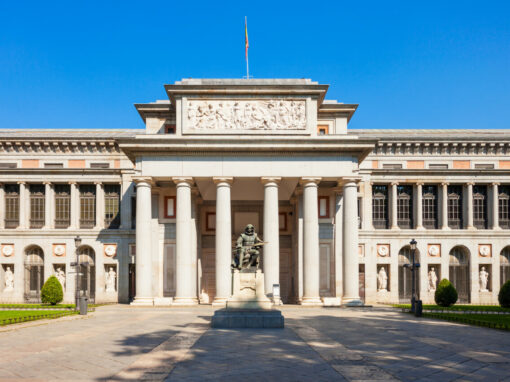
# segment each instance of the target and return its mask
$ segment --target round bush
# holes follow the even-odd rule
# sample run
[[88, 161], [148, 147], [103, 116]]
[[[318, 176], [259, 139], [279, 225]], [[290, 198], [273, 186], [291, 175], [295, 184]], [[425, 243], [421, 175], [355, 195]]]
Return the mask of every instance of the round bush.
[[58, 279], [54, 276], [50, 276], [44, 284], [41, 290], [41, 297], [42, 303], [48, 303], [52, 305], [55, 305], [63, 300], [63, 291], [62, 286]]
[[506, 308], [510, 308], [510, 280], [509, 280], [502, 286], [498, 295], [498, 300], [500, 304], [500, 306]]
[[458, 294], [455, 288], [448, 279], [443, 279], [439, 284], [436, 290], [435, 295], [435, 300], [436, 304], [440, 306], [447, 307], [452, 305], [456, 303], [458, 298]]

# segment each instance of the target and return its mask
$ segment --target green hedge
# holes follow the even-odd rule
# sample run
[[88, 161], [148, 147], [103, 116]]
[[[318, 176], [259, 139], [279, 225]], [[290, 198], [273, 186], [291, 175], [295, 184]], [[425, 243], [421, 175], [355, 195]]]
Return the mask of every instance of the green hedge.
[[[443, 307], [436, 305], [423, 305], [423, 310], [453, 311], [466, 311], [489, 312], [506, 312], [510, 313], [510, 308], [503, 308], [499, 306], [495, 305], [455, 305], [448, 307]], [[412, 305], [408, 304], [393, 304], [392, 306], [396, 308], [405, 309], [410, 309]]]
[[473, 314], [440, 313], [423, 313], [424, 317], [443, 319], [448, 321], [485, 327], [510, 331], [510, 316], [506, 315], [495, 315]]
[[498, 300], [502, 308], [510, 308], [510, 280], [509, 280], [502, 286], [498, 295]]
[[8, 311], [0, 312], [0, 326], [37, 320], [44, 319], [53, 319], [58, 318], [69, 315], [77, 314], [79, 312], [71, 311]]

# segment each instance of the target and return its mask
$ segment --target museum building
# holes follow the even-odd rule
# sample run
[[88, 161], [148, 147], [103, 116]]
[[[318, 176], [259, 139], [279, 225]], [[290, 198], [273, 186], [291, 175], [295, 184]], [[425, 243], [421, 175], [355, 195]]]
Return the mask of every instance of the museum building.
[[306, 79], [185, 79], [166, 86], [167, 100], [135, 105], [145, 124], [145, 129], [80, 130], [0, 129], [0, 302], [39, 302], [41, 286], [54, 273], [64, 286], [65, 302], [73, 302], [77, 291], [96, 302], [119, 302], [146, 305], [224, 304], [232, 289], [231, 263], [235, 241], [247, 224], [252, 224], [265, 243], [260, 266], [265, 275], [265, 292], [275, 303], [313, 305], [408, 302], [411, 296], [410, 240], [417, 240], [418, 283], [423, 302], [431, 302], [439, 279], [447, 278], [457, 287], [460, 303], [495, 304], [500, 286], [510, 278], [510, 130], [436, 130], [348, 129], [348, 124], [358, 106], [325, 99], [328, 86]]

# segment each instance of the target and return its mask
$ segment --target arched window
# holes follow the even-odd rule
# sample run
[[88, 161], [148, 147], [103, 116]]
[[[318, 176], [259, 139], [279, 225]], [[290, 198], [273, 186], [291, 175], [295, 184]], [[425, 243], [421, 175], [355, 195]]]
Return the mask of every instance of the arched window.
[[25, 251], [25, 289], [24, 297], [27, 302], [40, 302], [40, 292], [44, 282], [44, 254], [42, 249], [36, 245], [31, 245]]
[[506, 246], [501, 252], [500, 257], [500, 281], [501, 285], [510, 280], [510, 246]]
[[470, 299], [470, 288], [469, 265], [469, 252], [466, 248], [459, 246], [453, 248], [450, 252], [449, 261], [450, 259], [449, 270], [449, 279], [456, 289], [458, 293], [458, 303], [469, 303]]

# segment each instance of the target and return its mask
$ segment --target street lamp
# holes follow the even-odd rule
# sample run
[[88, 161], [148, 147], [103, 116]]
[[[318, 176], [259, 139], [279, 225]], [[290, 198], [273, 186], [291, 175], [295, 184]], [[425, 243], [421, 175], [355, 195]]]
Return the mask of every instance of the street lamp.
[[419, 297], [419, 287], [418, 289], [418, 293], [416, 293], [416, 281], [415, 272], [420, 268], [420, 264], [416, 262], [416, 255], [417, 243], [415, 239], [413, 238], [410, 243], [411, 255], [411, 265], [410, 267], [412, 279], [412, 292], [411, 307], [411, 311], [419, 318], [422, 314], [422, 302]]
[[80, 246], [82, 242], [82, 240], [80, 236], [76, 236], [74, 240], [75, 243], [76, 261], [75, 265], [76, 269], [76, 282], [75, 303], [75, 309], [78, 310], [79, 308], [79, 300], [80, 288], [79, 283], [80, 279], [79, 277], [81, 269], [80, 264], [78, 249]]

